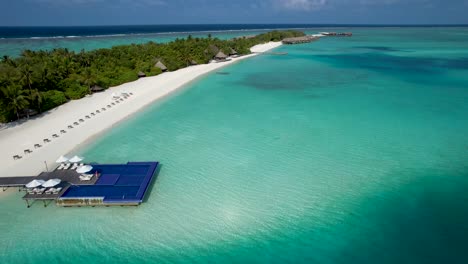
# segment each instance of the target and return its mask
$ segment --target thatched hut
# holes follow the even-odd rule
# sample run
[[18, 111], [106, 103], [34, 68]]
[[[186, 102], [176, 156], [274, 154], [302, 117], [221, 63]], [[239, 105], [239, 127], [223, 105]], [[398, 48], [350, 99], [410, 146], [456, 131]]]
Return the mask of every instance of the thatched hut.
[[212, 55], [213, 53], [213, 55], [218, 53], [220, 50], [217, 46], [213, 45], [209, 45], [208, 50]]
[[197, 61], [193, 60], [190, 60], [190, 65], [194, 66], [192, 65], [198, 65]]
[[139, 73], [138, 71], [138, 78], [142, 78], [147, 76], [146, 75], [144, 72], [140, 71]]
[[238, 55], [237, 51], [232, 48], [230, 48], [229, 56], [237, 56]]
[[92, 93], [101, 92], [105, 90], [106, 89], [97, 85], [93, 85], [90, 89], [90, 90]]
[[161, 69], [163, 72], [167, 71], [167, 67], [160, 61], [158, 61], [154, 66]]
[[228, 56], [221, 51], [219, 51], [215, 56], [215, 60], [226, 60]]
[[28, 117], [34, 116], [38, 114], [38, 111], [37, 111], [33, 109], [24, 109], [23, 111], [19, 113], [19, 117], [21, 118], [25, 117], [30, 118]]

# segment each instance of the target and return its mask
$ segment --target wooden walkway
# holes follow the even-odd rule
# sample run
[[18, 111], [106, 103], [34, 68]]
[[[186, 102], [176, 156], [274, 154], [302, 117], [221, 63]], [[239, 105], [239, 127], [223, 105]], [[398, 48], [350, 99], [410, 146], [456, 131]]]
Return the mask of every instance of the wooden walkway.
[[31, 176], [29, 177], [0, 177], [0, 187], [4, 188], [13, 187], [23, 187], [23, 186], [36, 178], [35, 176]]

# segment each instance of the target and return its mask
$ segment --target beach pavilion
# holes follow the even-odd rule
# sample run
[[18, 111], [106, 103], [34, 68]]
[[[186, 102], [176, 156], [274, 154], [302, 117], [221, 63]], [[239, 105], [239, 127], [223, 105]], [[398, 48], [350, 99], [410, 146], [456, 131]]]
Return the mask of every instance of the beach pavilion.
[[228, 56], [221, 51], [219, 51], [215, 56], [215, 60], [219, 61], [223, 61], [227, 59]]
[[167, 67], [160, 61], [159, 61], [154, 65], [156, 68], [160, 68], [163, 72], [167, 71]]

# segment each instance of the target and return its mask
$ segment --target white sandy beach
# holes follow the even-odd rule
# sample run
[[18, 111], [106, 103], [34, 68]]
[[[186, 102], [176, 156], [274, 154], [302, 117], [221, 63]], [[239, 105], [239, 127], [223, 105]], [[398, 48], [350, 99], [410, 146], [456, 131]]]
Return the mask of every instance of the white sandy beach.
[[[21, 123], [12, 123], [0, 129], [0, 177], [15, 176], [34, 176], [45, 170], [45, 162], [50, 170], [56, 167], [55, 161], [60, 155], [68, 154], [80, 144], [92, 137], [110, 128], [121, 120], [142, 109], [149, 104], [167, 95], [193, 80], [205, 74], [236, 62], [257, 55], [252, 54], [224, 62], [199, 65], [186, 68], [152, 77], [143, 78], [133, 82], [110, 88], [103, 92], [94, 94], [78, 100], [74, 100], [49, 111], [40, 116]], [[85, 116], [112, 103], [111, 94], [125, 92], [123, 91], [134, 93], [127, 99], [87, 120]], [[261, 53], [280, 46], [282, 42], [270, 42], [252, 47], [252, 52]], [[85, 121], [76, 126], [72, 124], [82, 118]], [[22, 153], [26, 148], [34, 151], [29, 154]], [[21, 155], [22, 159], [14, 160], [13, 155]], [[51, 143], [42, 143], [45, 138], [51, 139]], [[33, 144], [41, 144], [42, 147], [35, 149]], [[60, 138], [53, 138], [52, 134], [58, 134]], [[66, 134], [61, 134], [59, 130], [66, 130]], [[73, 125], [73, 129], [67, 129], [68, 125]]]

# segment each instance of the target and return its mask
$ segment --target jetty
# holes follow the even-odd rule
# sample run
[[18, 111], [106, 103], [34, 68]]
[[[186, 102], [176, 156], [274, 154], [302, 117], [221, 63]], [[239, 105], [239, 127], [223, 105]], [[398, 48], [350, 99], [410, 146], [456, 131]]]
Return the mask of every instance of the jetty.
[[[43, 172], [37, 176], [15, 177], [0, 177], [0, 187], [4, 189], [15, 187], [26, 192], [22, 199], [26, 201], [28, 209], [34, 202], [41, 201], [46, 208], [50, 203], [54, 202], [58, 206], [66, 207], [79, 206], [136, 206], [142, 204], [153, 180], [156, 171], [160, 162], [154, 161], [152, 162], [129, 162], [125, 164], [97, 164], [87, 165], [90, 169], [86, 174], [80, 173], [74, 169], [60, 169], [60, 167], [53, 171], [47, 172]], [[32, 188], [26, 186], [33, 181], [43, 184]], [[47, 187], [48, 182], [56, 183]]]
[[350, 37], [354, 35], [350, 32], [344, 32], [340, 33], [336, 32], [320, 32], [321, 35], [326, 36], [344, 37]]
[[298, 44], [309, 43], [313, 41], [315, 41], [319, 39], [319, 37], [315, 36], [301, 36], [303, 37], [286, 38], [282, 40], [282, 43], [285, 44]]

